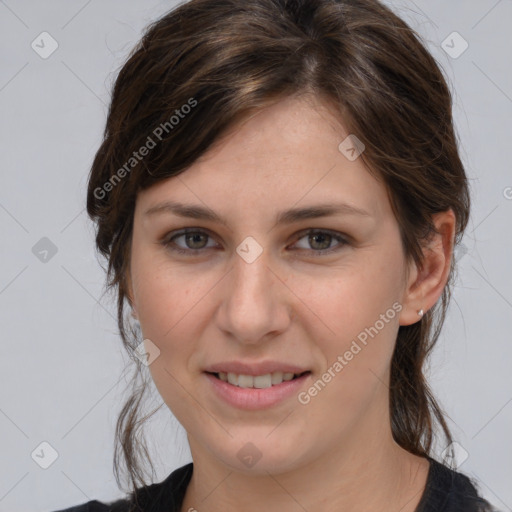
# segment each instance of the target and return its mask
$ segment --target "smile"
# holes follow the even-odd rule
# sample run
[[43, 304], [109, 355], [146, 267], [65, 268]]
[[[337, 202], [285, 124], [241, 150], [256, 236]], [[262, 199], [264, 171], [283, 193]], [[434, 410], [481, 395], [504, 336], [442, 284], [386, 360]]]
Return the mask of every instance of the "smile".
[[275, 372], [262, 375], [253, 376], [249, 375], [221, 372], [213, 374], [218, 378], [223, 381], [242, 388], [252, 388], [263, 389], [278, 385], [285, 381], [290, 381], [301, 376], [302, 374], [310, 372], [304, 372], [299, 374], [295, 374], [290, 372]]
[[215, 373], [209, 372], [204, 373], [208, 380], [213, 392], [223, 402], [233, 407], [248, 410], [253, 410], [269, 408], [297, 396], [311, 375], [310, 370], [299, 374], [288, 372], [275, 372], [267, 374], [252, 376], [244, 374], [238, 374], [222, 372]]

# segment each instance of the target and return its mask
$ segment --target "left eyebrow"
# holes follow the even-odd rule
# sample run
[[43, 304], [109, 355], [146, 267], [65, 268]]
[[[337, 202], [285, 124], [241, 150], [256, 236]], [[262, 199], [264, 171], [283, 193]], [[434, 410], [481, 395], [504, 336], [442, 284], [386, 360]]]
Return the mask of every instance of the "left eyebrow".
[[[371, 214], [367, 211], [345, 203], [313, 205], [306, 207], [288, 209], [277, 214], [276, 221], [276, 225], [289, 224], [307, 219], [312, 219], [340, 214], [371, 217]], [[145, 215], [152, 215], [160, 213], [171, 213], [181, 217], [217, 222], [227, 226], [227, 221], [209, 208], [201, 205], [185, 204], [173, 201], [168, 201], [158, 204], [145, 211]]]

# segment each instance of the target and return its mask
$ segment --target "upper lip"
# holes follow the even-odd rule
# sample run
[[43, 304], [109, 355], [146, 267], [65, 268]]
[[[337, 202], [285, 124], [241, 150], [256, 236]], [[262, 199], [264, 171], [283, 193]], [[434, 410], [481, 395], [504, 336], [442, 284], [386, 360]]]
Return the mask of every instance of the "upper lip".
[[211, 365], [205, 368], [204, 372], [217, 373], [221, 372], [226, 373], [232, 373], [240, 375], [244, 375], [255, 376], [269, 374], [277, 372], [300, 374], [309, 371], [309, 370], [303, 367], [293, 365], [277, 361], [266, 361], [258, 363], [250, 363], [238, 361], [228, 361]]

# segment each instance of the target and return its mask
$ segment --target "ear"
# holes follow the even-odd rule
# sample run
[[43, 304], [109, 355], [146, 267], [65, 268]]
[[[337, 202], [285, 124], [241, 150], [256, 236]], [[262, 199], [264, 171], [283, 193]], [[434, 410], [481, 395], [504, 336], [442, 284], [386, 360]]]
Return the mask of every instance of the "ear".
[[428, 311], [437, 301], [441, 295], [449, 277], [453, 250], [456, 219], [452, 209], [443, 212], [437, 213], [432, 217], [438, 233], [435, 233], [423, 249], [423, 267], [420, 272], [414, 261], [411, 265], [407, 283], [402, 302], [403, 307], [400, 316], [399, 325], [410, 325], [422, 319], [418, 314], [418, 310]]

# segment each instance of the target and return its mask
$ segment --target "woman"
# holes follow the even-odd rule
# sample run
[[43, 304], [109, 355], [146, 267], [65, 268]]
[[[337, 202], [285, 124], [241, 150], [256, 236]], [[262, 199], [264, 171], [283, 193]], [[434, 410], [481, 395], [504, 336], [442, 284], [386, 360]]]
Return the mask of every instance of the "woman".
[[[109, 285], [118, 292], [118, 322], [123, 343], [136, 362], [144, 385], [136, 385], [118, 420], [115, 468], [119, 484], [119, 458], [123, 456], [132, 483], [129, 498], [107, 505], [95, 501], [68, 510], [243, 511], [491, 511], [469, 478], [433, 459], [434, 421], [443, 429], [449, 453], [452, 440], [442, 412], [424, 379], [423, 366], [440, 333], [449, 301], [454, 269], [453, 249], [462, 237], [469, 215], [469, 191], [454, 132], [449, 89], [437, 64], [410, 27], [377, 0], [194, 0], [183, 4], [150, 26], [122, 69], [115, 84], [103, 142], [96, 155], [90, 175], [87, 201], [88, 213], [97, 225], [97, 248], [108, 260]], [[164, 482], [147, 485], [142, 474], [139, 408], [147, 386], [146, 367], [166, 405], [186, 430], [193, 462], [171, 473]], [[141, 326], [139, 332], [126, 326], [125, 311]]]

